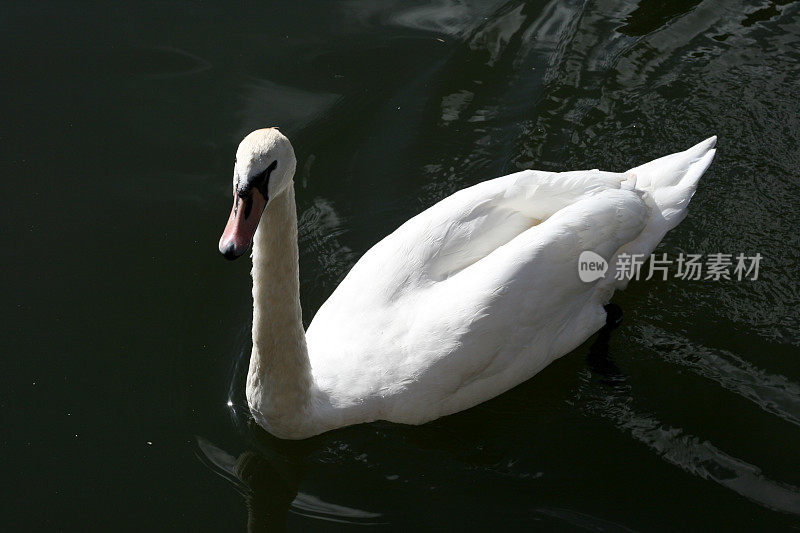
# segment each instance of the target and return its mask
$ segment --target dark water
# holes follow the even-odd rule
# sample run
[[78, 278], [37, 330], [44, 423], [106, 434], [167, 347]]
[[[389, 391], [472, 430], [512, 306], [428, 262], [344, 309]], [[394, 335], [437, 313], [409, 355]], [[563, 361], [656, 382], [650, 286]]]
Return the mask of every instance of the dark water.
[[[0, 17], [3, 91], [0, 146], [3, 202], [0, 397], [3, 530], [60, 529], [231, 531], [285, 524], [292, 530], [399, 527], [563, 530], [790, 529], [800, 527], [800, 290], [799, 277], [800, 2], [782, 1], [409, 2], [385, 1], [285, 3], [190, 2], [163, 4], [4, 3]], [[416, 428], [379, 423], [339, 430], [304, 443], [282, 443], [248, 427], [242, 380], [249, 346], [249, 263], [222, 261], [215, 246], [228, 212], [234, 146], [250, 129], [279, 124], [297, 149], [303, 303], [307, 321], [362, 252], [407, 218], [458, 188], [519, 169], [627, 168], [718, 134], [718, 156], [701, 183], [688, 219], [665, 238], [658, 252], [763, 254], [759, 281], [638, 281], [614, 297], [626, 320], [609, 338], [595, 337], [523, 385], [477, 408]]]

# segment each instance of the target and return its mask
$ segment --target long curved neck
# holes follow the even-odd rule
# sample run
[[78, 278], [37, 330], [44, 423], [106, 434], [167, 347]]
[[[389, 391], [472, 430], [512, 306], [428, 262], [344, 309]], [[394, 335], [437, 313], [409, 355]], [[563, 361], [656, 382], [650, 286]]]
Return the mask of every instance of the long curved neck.
[[254, 305], [252, 337], [253, 345], [247, 382], [247, 396], [253, 414], [268, 426], [278, 430], [296, 424], [310, 405], [313, 383], [302, 319], [299, 291], [297, 220], [294, 189], [292, 182], [283, 193], [273, 198], [264, 212], [254, 239], [252, 259], [253, 295]]

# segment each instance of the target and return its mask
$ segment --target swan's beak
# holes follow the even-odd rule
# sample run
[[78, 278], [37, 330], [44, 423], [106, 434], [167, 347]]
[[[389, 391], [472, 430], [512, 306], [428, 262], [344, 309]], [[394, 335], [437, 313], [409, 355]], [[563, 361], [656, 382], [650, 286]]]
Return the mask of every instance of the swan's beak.
[[226, 259], [233, 260], [244, 254], [251, 245], [262, 214], [267, 202], [258, 190], [253, 190], [249, 196], [243, 198], [238, 196], [234, 197], [234, 204], [225, 228], [219, 242], [219, 249]]

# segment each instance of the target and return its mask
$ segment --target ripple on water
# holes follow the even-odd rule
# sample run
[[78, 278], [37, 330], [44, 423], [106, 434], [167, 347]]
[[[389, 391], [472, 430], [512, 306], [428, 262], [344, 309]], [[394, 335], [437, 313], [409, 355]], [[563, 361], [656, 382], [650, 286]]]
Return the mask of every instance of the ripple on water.
[[741, 357], [726, 350], [714, 350], [680, 335], [654, 325], [642, 325], [637, 328], [637, 340], [646, 346], [657, 347], [652, 352], [670, 363], [682, 366], [719, 384], [725, 389], [751, 401], [765, 411], [793, 424], [800, 426], [800, 386], [781, 375], [768, 373], [756, 367]]
[[726, 453], [710, 442], [687, 433], [681, 428], [669, 426], [651, 415], [637, 410], [637, 401], [633, 389], [623, 380], [618, 379], [612, 387], [593, 379], [591, 372], [587, 370], [584, 374], [584, 385], [581, 394], [585, 411], [591, 416], [600, 416], [611, 420], [615, 426], [648, 447], [664, 460], [695, 476], [713, 481], [763, 506], [783, 512], [800, 515], [800, 489], [789, 484], [773, 480], [765, 476], [758, 467]]

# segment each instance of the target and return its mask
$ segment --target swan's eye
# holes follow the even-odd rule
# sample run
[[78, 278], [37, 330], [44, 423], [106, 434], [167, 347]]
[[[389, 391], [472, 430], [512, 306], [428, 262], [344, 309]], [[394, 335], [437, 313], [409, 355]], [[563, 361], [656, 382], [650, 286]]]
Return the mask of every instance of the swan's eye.
[[266, 200], [268, 198], [268, 189], [269, 179], [272, 172], [277, 166], [277, 161], [273, 161], [265, 170], [249, 178], [244, 185], [238, 188], [236, 195], [241, 198], [245, 199], [252, 195], [253, 188], [260, 191]]
[[252, 195], [250, 195], [245, 198], [244, 215], [245, 219], [249, 218], [253, 205], [253, 199]]

